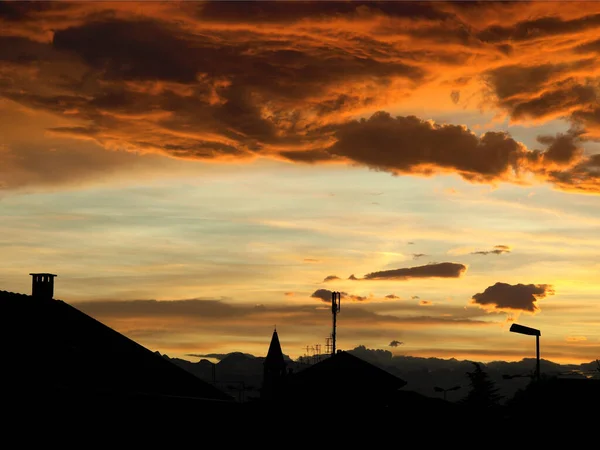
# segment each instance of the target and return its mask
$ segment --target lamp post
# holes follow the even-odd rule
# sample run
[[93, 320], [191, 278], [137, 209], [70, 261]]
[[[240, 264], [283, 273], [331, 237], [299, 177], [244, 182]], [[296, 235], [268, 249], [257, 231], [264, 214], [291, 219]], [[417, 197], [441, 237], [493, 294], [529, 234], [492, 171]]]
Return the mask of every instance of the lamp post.
[[536, 380], [540, 382], [540, 352], [539, 339], [541, 334], [540, 330], [539, 330], [514, 323], [510, 326], [510, 331], [521, 334], [530, 335], [536, 336], [536, 368], [535, 372]]
[[460, 389], [461, 386], [456, 386], [449, 388], [443, 388], [436, 386], [435, 385], [434, 390], [437, 392], [443, 392], [443, 397], [445, 401], [446, 399], [446, 394], [447, 392], [456, 390]]

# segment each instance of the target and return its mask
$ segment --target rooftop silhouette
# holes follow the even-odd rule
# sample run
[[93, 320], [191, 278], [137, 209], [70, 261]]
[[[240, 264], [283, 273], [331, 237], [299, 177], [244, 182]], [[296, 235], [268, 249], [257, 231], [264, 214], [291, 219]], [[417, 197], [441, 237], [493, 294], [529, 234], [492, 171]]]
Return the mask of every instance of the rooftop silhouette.
[[[530, 382], [504, 404], [498, 403], [497, 387], [482, 365], [475, 362], [476, 370], [464, 371], [465, 383], [448, 389], [436, 386], [435, 392], [443, 392], [444, 398], [433, 398], [411, 390], [409, 383], [389, 370], [367, 361], [354, 352], [339, 350], [311, 364], [298, 364], [286, 358], [276, 328], [272, 333], [266, 356], [258, 360], [262, 366], [261, 385], [257, 396], [237, 399], [217, 386], [215, 371], [226, 378], [217, 364], [212, 364], [211, 379], [205, 379], [190, 366], [151, 351], [66, 303], [51, 296], [55, 274], [37, 273], [33, 276], [32, 295], [0, 291], [0, 312], [5, 319], [0, 336], [5, 345], [6, 368], [0, 373], [7, 406], [16, 410], [34, 409], [37, 413], [51, 417], [54, 406], [59, 404], [69, 412], [63, 418], [97, 417], [109, 410], [114, 418], [132, 414], [138, 417], [161, 418], [167, 423], [183, 422], [199, 418], [206, 424], [228, 424], [248, 428], [268, 420], [282, 431], [292, 431], [294, 421], [309, 410], [328, 411], [335, 416], [332, 423], [347, 423], [366, 411], [369, 415], [362, 421], [365, 426], [404, 424], [417, 424], [425, 414], [430, 420], [442, 421], [449, 427], [465, 422], [483, 424], [491, 420], [503, 425], [515, 425], [521, 420], [532, 421], [529, 410], [543, 407], [551, 416], [544, 419], [548, 423], [573, 423], [572, 409], [587, 407], [600, 400], [600, 380], [529, 376]], [[461, 389], [468, 394], [458, 401], [447, 401], [446, 394]], [[239, 354], [236, 377], [240, 377], [239, 366], [246, 360], [251, 361], [254, 357]]]
[[157, 414], [160, 408], [185, 408], [192, 404], [209, 403], [216, 413], [235, 401], [232, 397], [173, 363], [80, 311], [62, 300], [54, 299], [51, 295], [55, 274], [33, 274], [32, 295], [0, 291], [0, 313], [4, 319], [0, 332], [5, 365], [0, 374], [2, 384], [5, 388], [4, 402], [20, 409], [33, 408], [37, 411], [48, 411], [52, 404], [71, 405], [67, 410], [88, 414], [98, 413], [108, 405], [115, 409], [115, 415], [122, 408], [133, 411]]

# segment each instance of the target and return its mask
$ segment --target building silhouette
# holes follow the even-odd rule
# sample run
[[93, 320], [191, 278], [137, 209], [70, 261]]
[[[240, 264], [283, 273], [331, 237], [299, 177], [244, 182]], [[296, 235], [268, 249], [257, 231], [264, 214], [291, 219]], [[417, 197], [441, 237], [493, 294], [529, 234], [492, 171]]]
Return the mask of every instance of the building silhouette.
[[277, 401], [285, 384], [287, 375], [286, 370], [287, 364], [285, 361], [276, 328], [274, 329], [267, 354], [263, 364], [263, 381], [260, 393], [262, 401]]
[[[200, 425], [214, 431], [226, 427], [251, 433], [267, 424], [272, 432], [297, 432], [299, 424], [313, 417], [323, 421], [329, 430], [336, 430], [359, 419], [363, 430], [374, 430], [378, 427], [403, 425], [404, 429], [419, 425], [425, 419], [436, 424], [438, 432], [442, 423], [450, 430], [465, 423], [486, 425], [492, 419], [505, 425], [537, 422], [578, 425], [579, 417], [573, 412], [595, 409], [600, 399], [599, 380], [573, 379], [550, 379], [523, 392], [511, 406], [492, 416], [484, 411], [468, 411], [464, 406], [437, 398], [430, 398], [406, 389], [407, 381], [348, 352], [340, 350], [312, 364], [294, 364], [283, 352], [277, 329], [273, 329], [266, 358], [262, 362], [262, 383], [259, 397], [248, 401], [240, 401], [161, 355], [144, 347], [54, 296], [54, 281], [57, 275], [49, 273], [32, 273], [32, 295], [0, 291], [0, 341], [3, 345], [3, 366], [0, 372], [0, 393], [5, 410], [17, 425], [52, 424], [59, 428], [96, 424], [87, 436], [116, 432], [127, 427], [127, 433], [150, 433], [149, 423], [159, 423], [162, 430], [172, 431]], [[352, 433], [346, 432], [343, 436], [347, 443], [356, 444]], [[141, 428], [133, 425], [132, 419], [141, 424]]]
[[159, 417], [185, 410], [210, 411], [210, 418], [232, 413], [232, 406], [236, 403], [232, 397], [169, 361], [159, 354], [146, 348], [66, 303], [54, 298], [54, 274], [35, 272], [32, 276], [32, 295], [0, 291], [0, 315], [3, 319], [0, 329], [0, 341], [3, 345], [3, 368], [0, 372], [0, 386], [3, 404], [13, 411], [29, 411], [39, 415], [46, 415], [46, 421], [56, 417], [57, 407], [63, 420], [93, 417], [110, 407], [112, 418], [120, 414]]

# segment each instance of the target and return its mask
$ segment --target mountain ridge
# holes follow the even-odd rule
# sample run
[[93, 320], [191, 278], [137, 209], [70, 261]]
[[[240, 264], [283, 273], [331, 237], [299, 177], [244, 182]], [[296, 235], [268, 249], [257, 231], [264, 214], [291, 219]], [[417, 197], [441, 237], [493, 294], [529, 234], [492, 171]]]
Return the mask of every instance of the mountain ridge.
[[[413, 391], [431, 397], [439, 398], [444, 394], [449, 401], [457, 401], [466, 395], [469, 390], [467, 372], [473, 370], [473, 364], [477, 363], [487, 372], [499, 389], [499, 393], [505, 398], [510, 398], [520, 389], [525, 387], [533, 375], [536, 363], [536, 358], [524, 358], [519, 361], [494, 361], [486, 363], [470, 360], [459, 360], [455, 358], [419, 357], [400, 355], [395, 356], [387, 350], [369, 349], [361, 345], [348, 352], [407, 381], [403, 390]], [[231, 394], [244, 398], [258, 397], [262, 382], [264, 357], [238, 352], [232, 352], [227, 354], [194, 355], [202, 358], [196, 363], [180, 358], [171, 358], [167, 355], [161, 355], [207, 382], [212, 382]], [[548, 360], [540, 359], [540, 371], [543, 376], [552, 376], [586, 378], [600, 378], [600, 364], [596, 361], [578, 364], [561, 364]], [[315, 355], [310, 363], [295, 361], [284, 354], [289, 370], [298, 371], [330, 355]], [[217, 363], [212, 362], [207, 358], [218, 359]]]

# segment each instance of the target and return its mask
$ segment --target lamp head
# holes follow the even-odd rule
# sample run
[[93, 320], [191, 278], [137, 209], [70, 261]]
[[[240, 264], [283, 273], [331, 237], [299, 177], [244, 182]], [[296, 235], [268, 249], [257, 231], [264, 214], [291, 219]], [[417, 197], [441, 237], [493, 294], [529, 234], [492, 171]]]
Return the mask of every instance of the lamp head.
[[539, 330], [514, 323], [510, 326], [510, 331], [513, 332], [521, 334], [537, 336], [541, 336], [541, 334], [540, 330]]

